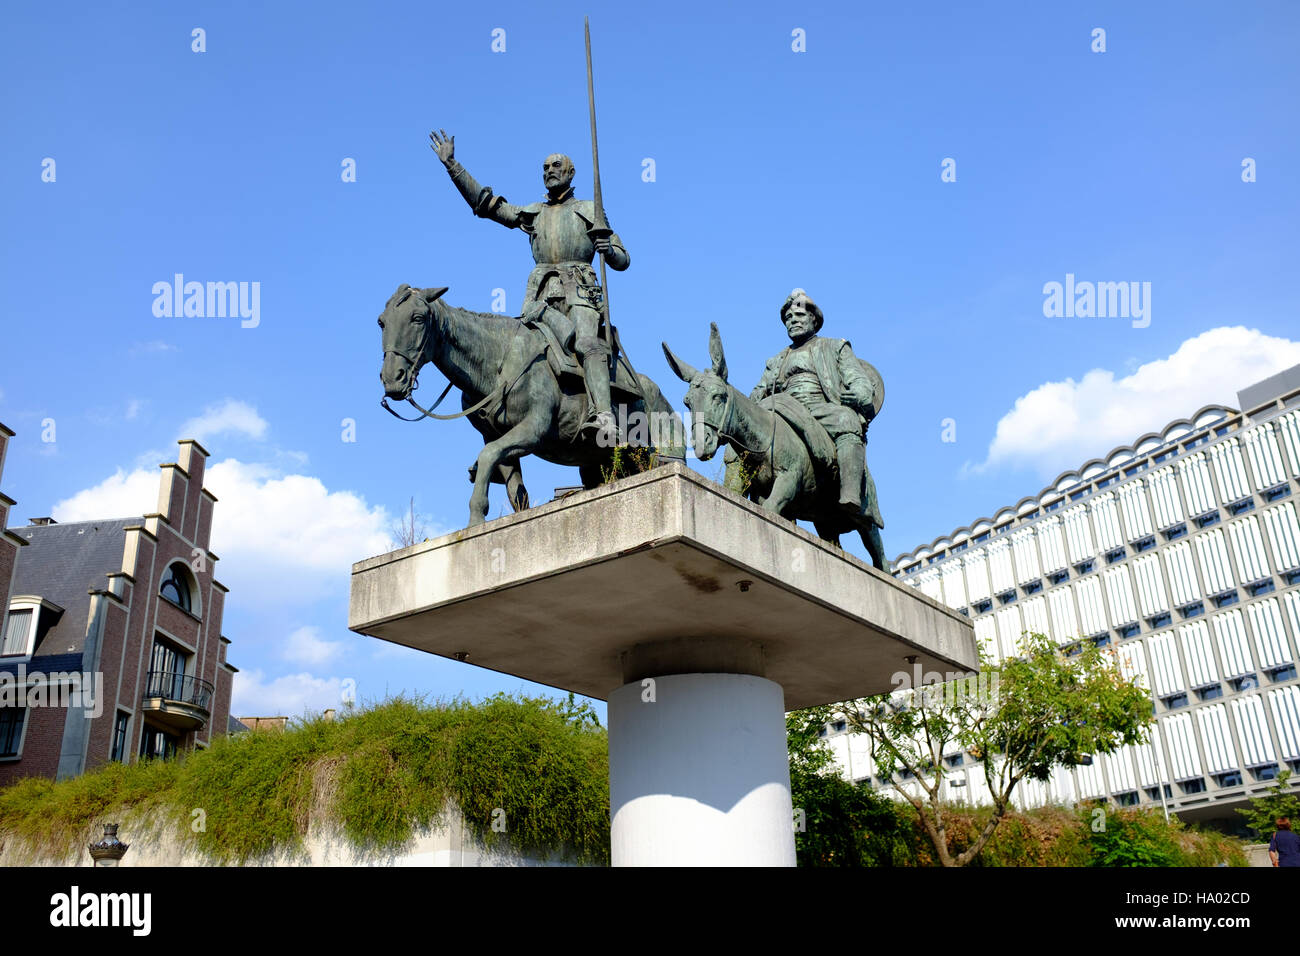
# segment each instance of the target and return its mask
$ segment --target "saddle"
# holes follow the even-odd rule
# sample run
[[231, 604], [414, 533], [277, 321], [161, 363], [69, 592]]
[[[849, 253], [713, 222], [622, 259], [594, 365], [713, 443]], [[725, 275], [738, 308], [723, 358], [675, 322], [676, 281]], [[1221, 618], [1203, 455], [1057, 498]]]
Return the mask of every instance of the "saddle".
[[[555, 314], [554, 310], [546, 309], [540, 315], [526, 316], [521, 320], [525, 326], [539, 332], [547, 346], [546, 355], [553, 373], [563, 389], [585, 392], [585, 375], [576, 355], [571, 350], [572, 332], [565, 336], [570, 343], [563, 342], [550, 323], [545, 320], [546, 315]], [[643, 398], [640, 382], [626, 357], [626, 353], [621, 344], [617, 327], [612, 327], [614, 347], [619, 359], [610, 378], [611, 401], [637, 402]]]
[[788, 393], [777, 393], [760, 399], [758, 405], [773, 411], [789, 424], [807, 447], [815, 467], [824, 473], [839, 473], [835, 445], [825, 429], [816, 420], [804, 405]]

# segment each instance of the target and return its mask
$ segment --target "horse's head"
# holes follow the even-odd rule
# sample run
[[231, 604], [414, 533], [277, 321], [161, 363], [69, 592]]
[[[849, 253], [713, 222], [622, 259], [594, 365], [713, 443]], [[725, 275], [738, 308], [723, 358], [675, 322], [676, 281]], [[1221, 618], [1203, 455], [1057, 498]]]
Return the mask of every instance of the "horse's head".
[[709, 460], [717, 451], [720, 441], [720, 434], [728, 425], [727, 419], [730, 400], [730, 387], [727, 381], [727, 366], [717, 325], [711, 322], [709, 351], [712, 365], [708, 370], [700, 371], [676, 357], [666, 343], [662, 343], [664, 352], [672, 371], [690, 386], [683, 402], [691, 412], [694, 451], [699, 460]]
[[433, 302], [447, 291], [446, 287], [420, 290], [403, 283], [388, 301], [378, 321], [381, 330], [383, 354], [381, 377], [386, 396], [393, 399], [404, 399], [411, 395], [419, 369], [429, 358], [428, 352], [433, 334]]

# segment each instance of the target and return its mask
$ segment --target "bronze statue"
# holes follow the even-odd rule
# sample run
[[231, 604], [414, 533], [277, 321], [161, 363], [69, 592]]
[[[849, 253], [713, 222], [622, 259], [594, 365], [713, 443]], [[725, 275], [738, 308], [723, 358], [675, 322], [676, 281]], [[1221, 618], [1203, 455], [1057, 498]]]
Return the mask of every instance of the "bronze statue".
[[857, 530], [877, 569], [890, 571], [880, 532], [883, 524], [875, 486], [865, 462], [865, 431], [883, 405], [884, 383], [873, 366], [856, 357], [847, 341], [818, 337], [823, 315], [801, 289], [794, 291], [782, 307], [781, 316], [793, 344], [769, 361], [759, 384], [748, 397], [728, 383], [726, 361], [716, 323], [711, 325], [710, 344], [711, 369], [698, 370], [681, 360], [663, 343], [664, 352], [674, 373], [690, 385], [684, 402], [691, 411], [694, 450], [700, 460], [710, 460], [721, 444], [728, 444], [726, 485], [787, 518], [811, 520], [819, 536], [836, 545], [844, 532]]
[[865, 475], [865, 433], [867, 424], [876, 414], [876, 385], [853, 353], [851, 345], [845, 340], [822, 337], [817, 334], [825, 323], [822, 311], [801, 289], [795, 289], [781, 307], [780, 317], [793, 344], [768, 361], [763, 375], [750, 397], [761, 404], [775, 394], [785, 393], [799, 401], [835, 443], [840, 489], [839, 504], [852, 515], [863, 508], [862, 488]]
[[[459, 309], [440, 300], [447, 288], [415, 289], [403, 283], [390, 298], [379, 318], [384, 356], [381, 377], [387, 398], [409, 401], [426, 418], [467, 418], [483, 436], [484, 445], [469, 473], [474, 486], [470, 501], [470, 526], [483, 522], [487, 516], [489, 482], [504, 483], [511, 506], [517, 511], [527, 508], [530, 500], [521, 479], [520, 458], [532, 453], [554, 463], [578, 466], [584, 487], [600, 485], [616, 449], [582, 429], [588, 402], [572, 360], [558, 354], [543, 328], [556, 320], [553, 315], [541, 324], [528, 325], [518, 318]], [[640, 446], [656, 448], [663, 457], [681, 457], [684, 450], [674, 444], [682, 426], [679, 418], [651, 379], [636, 375], [627, 363], [619, 363], [613, 388], [625, 399], [629, 421], [642, 417]], [[412, 397], [421, 367], [431, 362], [450, 380], [443, 396], [454, 386], [461, 391], [461, 413], [440, 416], [416, 403]]]
[[547, 157], [542, 167], [547, 200], [523, 206], [513, 205], [477, 181], [454, 157], [454, 138], [439, 130], [430, 133], [432, 146], [459, 192], [476, 215], [524, 232], [529, 238], [535, 266], [527, 280], [522, 314], [526, 321], [545, 317], [566, 350], [575, 350], [582, 367], [591, 408], [582, 430], [612, 436], [617, 428], [611, 409], [610, 372], [611, 348], [601, 336], [602, 289], [592, 266], [593, 257], [599, 252], [612, 270], [623, 271], [630, 265], [630, 257], [617, 234], [602, 235], [596, 230], [598, 219], [595, 201], [575, 199], [572, 186], [575, 170], [570, 158], [558, 153]]

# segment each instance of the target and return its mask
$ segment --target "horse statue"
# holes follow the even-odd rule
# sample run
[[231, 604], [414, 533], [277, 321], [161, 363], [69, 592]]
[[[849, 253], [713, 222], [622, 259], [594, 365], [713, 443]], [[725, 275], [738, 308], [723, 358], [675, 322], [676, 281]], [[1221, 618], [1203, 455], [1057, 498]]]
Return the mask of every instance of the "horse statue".
[[730, 445], [737, 456], [727, 469], [727, 487], [747, 496], [766, 509], [787, 518], [811, 521], [820, 537], [838, 547], [841, 534], [857, 530], [876, 568], [886, 572], [890, 570], [879, 528], [871, 513], [876, 513], [874, 481], [864, 478], [864, 507], [858, 514], [849, 514], [838, 506], [839, 479], [816, 464], [805, 442], [786, 419], [747, 396], [728, 383], [726, 362], [717, 325], [711, 323], [710, 345], [711, 368], [701, 371], [678, 358], [665, 342], [662, 347], [673, 372], [690, 386], [683, 403], [691, 411], [694, 453], [702, 462], [711, 459], [721, 445]]
[[[529, 507], [529, 496], [523, 483], [519, 459], [531, 453], [555, 464], [577, 465], [584, 488], [599, 486], [610, 471], [617, 442], [579, 434], [586, 417], [587, 399], [578, 368], [571, 356], [559, 355], [559, 343], [542, 326], [499, 314], [468, 311], [440, 301], [447, 287], [419, 289], [402, 284], [388, 301], [378, 321], [382, 333], [383, 361], [381, 379], [387, 399], [406, 400], [422, 414], [413, 420], [467, 417], [484, 438], [484, 446], [471, 469], [470, 526], [485, 522], [489, 506], [489, 482], [504, 483], [511, 507], [517, 512]], [[634, 372], [625, 357], [612, 380], [612, 388], [627, 411], [625, 421], [641, 426], [629, 429], [628, 444], [660, 452], [665, 457], [682, 457], [683, 450], [667, 444], [657, 448], [653, 438], [681, 434], [680, 419], [652, 379]], [[440, 416], [414, 402], [419, 370], [430, 362], [450, 381], [442, 397], [454, 386], [461, 391], [462, 412]]]

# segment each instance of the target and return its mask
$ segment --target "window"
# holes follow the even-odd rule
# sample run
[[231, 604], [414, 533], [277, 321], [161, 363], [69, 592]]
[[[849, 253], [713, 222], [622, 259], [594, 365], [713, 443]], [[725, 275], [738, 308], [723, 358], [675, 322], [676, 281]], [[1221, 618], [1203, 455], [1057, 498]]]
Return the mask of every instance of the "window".
[[837, 720], [832, 723], [832, 729], [836, 732], [845, 732], [847, 725], [845, 720]]
[[1139, 794], [1135, 791], [1116, 794], [1114, 798], [1117, 805], [1122, 807], [1131, 806], [1136, 806], [1139, 802]]
[[1232, 687], [1234, 691], [1248, 690], [1260, 686], [1255, 674], [1248, 674], [1242, 676], [1230, 679], [1229, 683]]
[[4, 637], [3, 648], [0, 652], [3, 656], [24, 655], [28, 654], [29, 639], [35, 609], [29, 608], [9, 610]]
[[944, 758], [949, 767], [959, 767], [963, 765], [964, 761], [964, 755], [960, 753]]
[[1156, 542], [1154, 536], [1148, 536], [1138, 541], [1134, 542], [1135, 551], [1139, 553], [1144, 552], [1155, 547]]
[[1188, 697], [1186, 693], [1180, 693], [1163, 698], [1162, 701], [1168, 710], [1176, 709], [1187, 706], [1189, 702]]
[[1135, 623], [1124, 625], [1116, 629], [1121, 639], [1125, 639], [1135, 636], [1140, 633], [1140, 625]]
[[1215, 684], [1200, 688], [1198, 688], [1195, 692], [1200, 700], [1205, 701], [1220, 698], [1224, 696], [1223, 688], [1219, 684]]
[[1203, 602], [1199, 601], [1179, 608], [1179, 612], [1185, 620], [1191, 618], [1201, 615], [1205, 612], [1205, 607]]
[[1260, 582], [1247, 586], [1247, 590], [1251, 593], [1252, 596], [1256, 596], [1273, 591], [1275, 587], [1274, 583], [1271, 579], [1267, 579]]
[[1248, 498], [1232, 504], [1228, 506], [1230, 513], [1235, 516], [1255, 508], [1255, 504], [1253, 500]]
[[187, 611], [191, 611], [191, 593], [187, 576], [178, 564], [173, 564], [165, 571], [160, 588], [160, 594], [172, 603]]
[[1172, 619], [1171, 615], [1168, 611], [1159, 613], [1148, 619], [1148, 625], [1154, 630], [1169, 625]]
[[111, 756], [112, 761], [125, 762], [128, 754], [127, 747], [127, 737], [130, 720], [130, 714], [119, 710], [115, 722]]
[[1221, 608], [1238, 602], [1239, 596], [1237, 590], [1232, 590], [1217, 595], [1212, 598], [1217, 608]]
[[176, 648], [156, 638], [151, 656], [145, 698], [160, 697], [175, 700], [183, 700], [184, 696], [186, 667], [188, 656]]
[[144, 758], [152, 758], [156, 757], [167, 758], [176, 755], [179, 743], [179, 738], [160, 730], [146, 726], [141, 743], [140, 756]]
[[1242, 773], [1238, 770], [1232, 771], [1216, 775], [1216, 783], [1221, 787], [1227, 787], [1240, 786], [1242, 783]]
[[1049, 574], [1049, 579], [1053, 585], [1063, 583], [1069, 579], [1069, 573], [1067, 569]]
[[1268, 764], [1263, 766], [1252, 768], [1251, 772], [1254, 778], [1259, 781], [1267, 781], [1276, 779], [1279, 769], [1278, 764]]
[[1127, 557], [1127, 551], [1123, 546], [1106, 553], [1105, 557], [1108, 564], [1113, 564]]
[[1203, 778], [1196, 778], [1180, 782], [1179, 786], [1183, 793], [1187, 795], [1204, 792], [1207, 788]]
[[1269, 672], [1270, 679], [1276, 682], [1279, 682], [1295, 678], [1297, 675], [1297, 666], [1293, 663], [1284, 667]]
[[25, 722], [26, 708], [10, 707], [0, 708], [0, 758], [17, 756], [22, 742], [22, 733]]
[[1221, 516], [1217, 510], [1200, 516], [1195, 519], [1198, 527], [1203, 528], [1207, 527], [1219, 522]]
[[1290, 487], [1284, 484], [1270, 489], [1262, 493], [1266, 501], [1271, 502], [1277, 500], [1290, 494]]
[[1170, 528], [1163, 533], [1167, 541], [1172, 541], [1184, 536], [1187, 534], [1187, 524], [1184, 522]]

